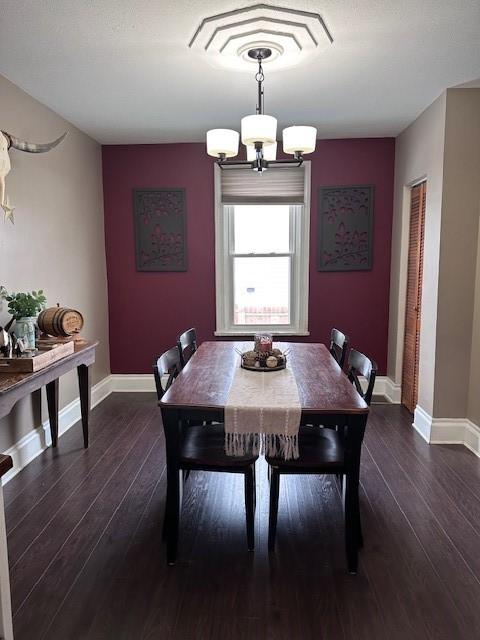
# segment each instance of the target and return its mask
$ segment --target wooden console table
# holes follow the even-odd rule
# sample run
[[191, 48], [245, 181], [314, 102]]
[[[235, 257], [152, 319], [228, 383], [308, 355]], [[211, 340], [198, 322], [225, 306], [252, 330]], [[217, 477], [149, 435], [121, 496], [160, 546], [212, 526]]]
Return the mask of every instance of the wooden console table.
[[84, 447], [88, 448], [88, 427], [91, 397], [91, 366], [95, 360], [95, 351], [98, 341], [90, 342], [80, 340], [75, 343], [75, 351], [71, 354], [37, 372], [32, 373], [0, 374], [0, 418], [7, 416], [17, 401], [44, 386], [46, 387], [48, 411], [52, 443], [53, 448], [57, 445], [58, 433], [58, 403], [59, 381], [60, 376], [76, 368], [78, 373], [81, 414], [83, 431]]

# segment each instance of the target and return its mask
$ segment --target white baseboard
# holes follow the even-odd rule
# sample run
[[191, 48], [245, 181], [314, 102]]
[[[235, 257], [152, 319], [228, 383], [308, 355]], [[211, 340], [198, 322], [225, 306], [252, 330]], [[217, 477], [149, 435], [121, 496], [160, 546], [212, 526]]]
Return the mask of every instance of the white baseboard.
[[385, 377], [385, 389], [384, 394], [387, 399], [392, 403], [397, 404], [401, 404], [401, 385], [396, 383], [389, 377]]
[[401, 397], [401, 389], [400, 385], [396, 385], [391, 379], [386, 376], [377, 376], [375, 382], [374, 391], [374, 395], [386, 397], [389, 402], [397, 404], [400, 403]]
[[469, 420], [467, 420], [465, 426], [464, 445], [474, 453], [480, 457], [480, 426]]
[[111, 392], [155, 392], [155, 383], [153, 373], [151, 374], [113, 374], [110, 376], [111, 384]]
[[433, 419], [421, 406], [417, 405], [414, 412], [414, 420], [412, 425], [417, 432], [421, 435], [426, 442], [430, 443], [431, 439], [431, 433], [432, 421]]
[[[13, 463], [13, 468], [6, 474], [2, 477], [2, 484], [6, 484], [13, 477], [51, 444], [50, 427], [49, 422], [47, 419], [42, 425], [29, 432], [4, 453], [12, 457]], [[80, 401], [78, 397], [59, 411], [59, 421], [58, 432], [59, 436], [64, 433], [80, 420], [81, 416], [80, 405]], [[92, 387], [91, 398], [93, 408], [105, 399], [112, 391], [111, 376], [107, 376]]]
[[427, 413], [423, 408], [418, 405], [415, 410], [413, 426], [422, 437], [430, 444], [461, 444], [465, 446], [478, 456], [480, 457], [480, 427], [466, 418], [434, 418]]

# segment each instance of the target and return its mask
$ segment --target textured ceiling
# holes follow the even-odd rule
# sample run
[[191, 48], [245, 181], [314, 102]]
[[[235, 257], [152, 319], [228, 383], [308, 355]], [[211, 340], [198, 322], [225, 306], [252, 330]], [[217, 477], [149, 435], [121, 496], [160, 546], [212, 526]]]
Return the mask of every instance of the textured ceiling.
[[[205, 131], [213, 127], [238, 128], [241, 117], [254, 111], [257, 93], [252, 74], [229, 70], [210, 64], [188, 45], [203, 19], [210, 15], [249, 6], [256, 2], [206, 0], [65, 0], [2, 0], [0, 15], [0, 73], [103, 143], [175, 142], [203, 140]], [[290, 124], [311, 124], [318, 127], [320, 138], [396, 135], [447, 87], [460, 85], [480, 76], [480, 2], [476, 0], [439, 1], [435, 0], [364, 0], [274, 1], [283, 7], [320, 13], [334, 40], [294, 68], [266, 71], [266, 112], [278, 117], [280, 128]]]

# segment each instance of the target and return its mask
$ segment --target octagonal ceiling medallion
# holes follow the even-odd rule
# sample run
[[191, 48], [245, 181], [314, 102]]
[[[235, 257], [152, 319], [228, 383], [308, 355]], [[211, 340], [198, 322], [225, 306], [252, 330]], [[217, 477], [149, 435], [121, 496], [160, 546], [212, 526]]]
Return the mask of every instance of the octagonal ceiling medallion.
[[320, 14], [264, 4], [256, 4], [251, 6], [214, 15], [204, 18], [189, 42], [189, 47], [206, 57], [211, 63], [218, 66], [250, 71], [255, 61], [248, 57], [248, 49], [267, 47], [272, 50], [272, 56], [264, 62], [272, 70], [297, 65], [312, 55], [333, 43], [333, 39]]

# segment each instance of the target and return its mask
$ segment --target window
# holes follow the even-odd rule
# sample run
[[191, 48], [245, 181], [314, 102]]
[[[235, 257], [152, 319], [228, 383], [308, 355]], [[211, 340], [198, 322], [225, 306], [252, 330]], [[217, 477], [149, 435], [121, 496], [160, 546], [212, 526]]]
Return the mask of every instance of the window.
[[308, 277], [309, 255], [309, 162], [300, 168], [269, 169], [264, 176], [244, 170], [222, 170], [216, 167], [216, 265], [217, 335], [242, 335], [254, 333], [260, 329], [283, 335], [308, 335]]

